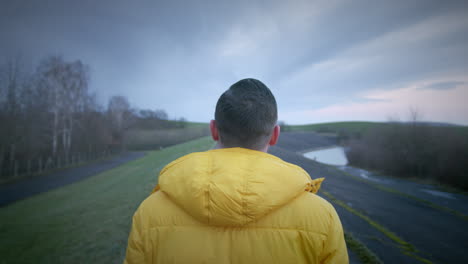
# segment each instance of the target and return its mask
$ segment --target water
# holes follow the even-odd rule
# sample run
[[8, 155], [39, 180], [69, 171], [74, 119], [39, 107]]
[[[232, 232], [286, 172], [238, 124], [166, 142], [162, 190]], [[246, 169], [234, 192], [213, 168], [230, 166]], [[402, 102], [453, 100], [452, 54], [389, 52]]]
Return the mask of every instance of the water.
[[306, 154], [302, 154], [307, 158], [318, 161], [318, 162], [328, 164], [330, 165], [341, 166], [347, 165], [348, 161], [344, 152], [344, 149], [341, 147], [332, 147], [330, 148], [322, 149], [305, 153]]
[[374, 184], [383, 185], [387, 187], [420, 199], [428, 201], [437, 205], [461, 212], [466, 215], [468, 212], [468, 203], [467, 196], [462, 194], [449, 193], [438, 189], [434, 186], [413, 182], [407, 180], [385, 177], [374, 172], [372, 172], [359, 168], [347, 166], [348, 162], [343, 147], [331, 147], [329, 148], [321, 149], [303, 154], [305, 157], [325, 164], [334, 165], [339, 169], [346, 172], [346, 175], [351, 175], [359, 177]]
[[423, 191], [435, 196], [442, 197], [448, 199], [456, 199], [452, 193], [443, 192], [434, 190], [425, 189], [421, 189], [421, 191]]

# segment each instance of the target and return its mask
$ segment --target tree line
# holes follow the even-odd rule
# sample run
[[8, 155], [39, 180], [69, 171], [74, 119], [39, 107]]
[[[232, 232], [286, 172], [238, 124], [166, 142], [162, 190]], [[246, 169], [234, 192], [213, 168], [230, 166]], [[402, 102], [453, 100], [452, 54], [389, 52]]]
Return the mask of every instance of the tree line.
[[167, 113], [163, 110], [139, 110], [132, 108], [125, 96], [111, 96], [106, 107], [97, 102], [96, 94], [91, 92], [89, 88], [90, 78], [90, 71], [88, 66], [78, 59], [69, 61], [60, 56], [50, 56], [41, 60], [32, 71], [27, 71], [20, 59], [7, 59], [0, 66], [0, 181], [5, 181], [17, 176], [38, 173], [55, 168], [67, 166], [108, 155], [125, 149], [125, 131], [133, 127], [144, 127], [149, 129], [168, 128], [181, 126], [181, 122], [169, 122]]

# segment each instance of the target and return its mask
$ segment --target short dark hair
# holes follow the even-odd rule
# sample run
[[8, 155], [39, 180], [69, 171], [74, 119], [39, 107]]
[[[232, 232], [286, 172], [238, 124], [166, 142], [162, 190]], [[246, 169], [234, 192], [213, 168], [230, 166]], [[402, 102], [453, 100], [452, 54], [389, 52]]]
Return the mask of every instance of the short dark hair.
[[274, 127], [277, 121], [277, 103], [272, 93], [268, 87], [259, 80], [249, 78], [238, 81], [222, 94], [217, 102], [215, 114], [216, 125], [219, 132], [220, 140], [224, 147], [241, 147], [258, 150], [265, 146], [269, 140]]

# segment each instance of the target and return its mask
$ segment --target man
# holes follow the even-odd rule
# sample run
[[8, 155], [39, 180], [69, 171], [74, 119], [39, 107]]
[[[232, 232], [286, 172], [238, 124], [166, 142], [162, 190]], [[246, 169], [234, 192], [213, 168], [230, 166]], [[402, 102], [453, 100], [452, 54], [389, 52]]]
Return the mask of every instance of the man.
[[140, 206], [133, 218], [133, 224], [129, 239], [125, 263], [262, 263], [348, 263], [348, 257], [341, 224], [335, 209], [328, 202], [316, 195], [321, 179], [314, 180], [302, 169], [267, 153], [268, 147], [276, 144], [281, 130], [277, 123], [277, 106], [273, 93], [261, 82], [254, 79], [245, 79], [236, 83], [220, 96], [216, 106], [215, 119], [210, 122], [211, 135], [217, 143], [216, 149], [187, 155], [172, 162], [161, 171], [158, 184], [153, 192]]

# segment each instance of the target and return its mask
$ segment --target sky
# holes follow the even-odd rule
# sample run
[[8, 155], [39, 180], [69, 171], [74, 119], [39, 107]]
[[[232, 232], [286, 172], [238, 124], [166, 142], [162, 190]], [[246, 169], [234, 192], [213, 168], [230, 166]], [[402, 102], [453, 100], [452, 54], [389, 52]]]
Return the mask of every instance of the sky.
[[104, 106], [112, 95], [125, 95], [132, 105], [141, 109], [164, 109], [171, 118], [185, 118], [190, 121], [207, 122], [214, 117], [214, 109], [218, 98], [230, 85], [243, 78], [257, 78], [271, 89], [277, 100], [280, 120], [290, 124], [300, 124], [360, 120], [372, 121], [407, 120], [411, 110], [417, 111], [422, 121], [444, 122], [468, 125], [468, 1], [433, 1], [429, 0], [385, 1], [336, 0], [316, 1], [134, 1], [0, 0], [0, 59], [4, 60], [13, 55], [18, 55], [28, 64], [32, 65], [49, 55], [62, 55], [67, 61], [80, 60], [90, 67], [90, 87]]

